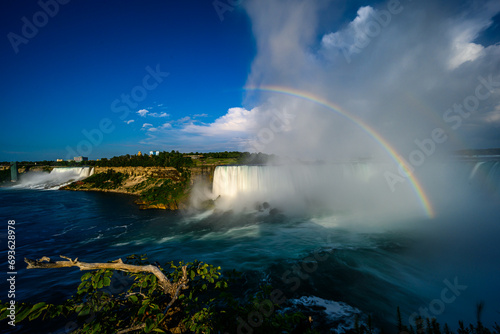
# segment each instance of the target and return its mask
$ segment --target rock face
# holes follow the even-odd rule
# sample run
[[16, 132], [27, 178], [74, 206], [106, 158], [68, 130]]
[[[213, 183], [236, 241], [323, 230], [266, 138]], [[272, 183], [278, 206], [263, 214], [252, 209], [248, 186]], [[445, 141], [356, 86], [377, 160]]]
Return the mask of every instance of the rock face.
[[[65, 190], [92, 191], [112, 192], [119, 193], [130, 194], [138, 196], [136, 204], [140, 205], [140, 209], [153, 209], [176, 210], [187, 207], [187, 203], [190, 191], [194, 184], [195, 180], [203, 179], [208, 182], [212, 182], [215, 166], [205, 166], [203, 167], [194, 167], [189, 169], [191, 177], [182, 174], [173, 167], [94, 167], [94, 174], [90, 178], [73, 183], [63, 188]], [[114, 181], [105, 179], [99, 183], [90, 182], [109, 175], [114, 175]]]
[[216, 165], [205, 165], [207, 166], [195, 167], [190, 168], [191, 174], [191, 186], [197, 179], [202, 179], [207, 182], [211, 184], [212, 184]]
[[140, 209], [151, 209], [172, 210], [177, 210], [186, 208], [186, 204], [184, 203], [172, 203], [162, 204], [164, 203], [156, 204], [149, 204], [139, 200], [135, 202], [136, 204], [140, 205]]
[[19, 174], [29, 172], [27, 171], [36, 172], [50, 172], [52, 171], [54, 167], [48, 166], [28, 166], [27, 168], [25, 167], [20, 167], [18, 168], [18, 172]]
[[131, 177], [136, 177], [140, 176], [144, 177], [161, 178], [167, 178], [171, 179], [175, 181], [179, 181], [180, 177], [180, 173], [173, 167], [94, 167], [94, 174], [104, 173], [109, 170], [113, 170], [114, 172], [118, 172], [129, 175]]

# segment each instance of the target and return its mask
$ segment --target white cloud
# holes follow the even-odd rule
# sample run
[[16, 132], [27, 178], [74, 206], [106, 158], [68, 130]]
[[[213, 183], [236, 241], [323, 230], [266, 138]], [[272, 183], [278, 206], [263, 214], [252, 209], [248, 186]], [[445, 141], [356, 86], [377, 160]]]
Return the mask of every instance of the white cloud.
[[468, 43], [460, 40], [456, 40], [454, 44], [453, 49], [454, 53], [451, 57], [449, 61], [449, 68], [453, 70], [458, 67], [462, 64], [468, 61], [473, 61], [481, 55], [484, 48], [484, 46], [473, 43]]
[[451, 21], [449, 28], [451, 34], [452, 44], [449, 63], [449, 68], [454, 69], [466, 62], [470, 61], [474, 61], [480, 57], [500, 50], [500, 45], [491, 46], [487, 48], [474, 42], [481, 33], [493, 24], [493, 17], [500, 12], [500, 1], [486, 1], [482, 3], [478, 2], [473, 10], [473, 14], [465, 19], [461, 16]]
[[488, 123], [492, 123], [495, 124], [500, 125], [500, 104], [498, 104], [494, 110], [490, 112], [486, 113], [486, 114], [483, 118], [484, 121]]
[[369, 28], [368, 23], [375, 22], [374, 15], [376, 11], [371, 6], [366, 6], [358, 9], [356, 18], [348, 24], [343, 30], [323, 35], [321, 43], [323, 48], [331, 50], [333, 49], [337, 49], [337, 51], [341, 51], [346, 55], [352, 55], [360, 52], [362, 48], [366, 47], [371, 39], [369, 36]]
[[[214, 151], [227, 150], [237, 150], [241, 148], [243, 143], [247, 142], [249, 137], [254, 132], [258, 122], [255, 118], [263, 117], [259, 113], [257, 109], [249, 110], [242, 108], [230, 108], [226, 114], [218, 118], [212, 123], [195, 123], [196, 121], [187, 116], [172, 122], [165, 123], [160, 126], [148, 129], [147, 138], [140, 143], [151, 145], [162, 145], [168, 147], [172, 142], [181, 143], [186, 151], [208, 150]], [[174, 149], [179, 149], [179, 147], [171, 147]]]
[[131, 120], [125, 121], [123, 121], [127, 124], [130, 124], [136, 121], [132, 119]]
[[146, 128], [154, 126], [150, 123], [144, 123], [142, 126], [142, 128]]
[[227, 114], [217, 119], [213, 123], [206, 125], [200, 125], [190, 124], [184, 127], [183, 131], [191, 133], [195, 133], [208, 136], [213, 136], [226, 135], [229, 133], [236, 133], [247, 134], [257, 126], [256, 119], [258, 113], [258, 109], [248, 110], [241, 108], [230, 108], [227, 113]]
[[167, 117], [170, 115], [164, 112], [161, 113], [150, 113], [148, 116], [161, 118], [166, 117]]
[[[475, 60], [484, 54], [484, 46], [473, 42], [482, 31], [492, 24], [491, 17], [500, 10], [500, 6], [492, 1], [485, 5], [482, 9], [476, 10], [476, 15], [466, 19], [461, 15], [449, 19], [443, 18], [443, 23], [430, 22], [440, 34], [444, 35], [448, 40], [437, 46], [436, 54], [445, 51], [448, 55], [445, 62], [448, 69], [453, 70], [466, 62]], [[356, 17], [341, 30], [323, 35], [321, 45], [326, 55], [330, 57], [334, 54], [342, 53], [349, 63], [352, 57], [364, 51], [371, 43], [376, 44], [379, 36], [394, 27], [392, 23], [400, 13], [389, 16], [388, 23], [381, 24], [381, 12], [389, 13], [384, 9], [375, 9], [369, 6], [358, 8]], [[429, 36], [429, 41], [435, 40], [435, 36]], [[418, 44], [423, 40], [416, 40]], [[405, 10], [403, 5], [400, 9]], [[382, 41], [385, 36], [381, 36]], [[421, 38], [426, 36], [416, 36]]]
[[[170, 115], [165, 112], [157, 113], [156, 112], [152, 113], [148, 110], [144, 109], [140, 109], [142, 110], [137, 111], [137, 115], [138, 114], [142, 117], [150, 116], [151, 117], [162, 118], [167, 117]], [[149, 109], [151, 109], [150, 107]]]
[[191, 123], [191, 117], [187, 116], [184, 117], [177, 120], [176, 119], [176, 123]]
[[172, 128], [172, 125], [171, 124], [167, 122], [160, 126], [161, 129], [168, 129]]
[[470, 19], [464, 21], [460, 20], [450, 23], [451, 46], [449, 63], [448, 64], [449, 68], [453, 70], [466, 62], [475, 60], [483, 54], [484, 47], [473, 42], [478, 36], [480, 32], [487, 28], [492, 23], [491, 20], [483, 20], [485, 19], [480, 17], [478, 18]]
[[141, 117], [145, 117], [148, 112], [149, 114], [149, 111], [145, 109], [140, 109], [142, 110], [137, 111], [137, 115], [138, 113]]
[[[187, 150], [210, 149], [215, 150], [237, 148], [241, 143], [258, 142], [263, 152], [294, 156], [318, 155], [326, 157], [376, 156], [377, 148], [386, 157], [384, 150], [359, 123], [367, 125], [381, 135], [403, 155], [415, 149], [415, 139], [427, 139], [436, 127], [444, 128], [451, 137], [461, 136], [460, 140], [449, 140], [438, 147], [456, 149], [455, 143], [466, 142], [472, 146], [481, 141], [473, 136], [484, 131], [469, 134], [467, 125], [473, 123], [488, 127], [484, 132], [495, 136], [500, 147], [500, 135], [497, 128], [500, 121], [500, 111], [489, 106], [499, 104], [500, 97], [497, 91], [485, 102], [481, 101], [478, 111], [469, 118], [462, 118], [463, 126], [456, 132], [442, 119], [445, 111], [474, 93], [478, 83], [478, 76], [500, 78], [500, 45], [481, 46], [477, 40], [500, 9], [499, 0], [460, 2], [459, 6], [443, 0], [436, 1], [426, 0], [401, 3], [402, 11], [392, 16], [390, 22], [381, 28], [379, 34], [372, 33], [367, 40], [366, 31], [378, 22], [375, 16], [388, 9], [387, 2], [359, 8], [354, 19], [339, 27], [341, 21], [330, 22], [330, 15], [324, 15], [324, 8], [339, 10], [335, 2], [320, 0], [301, 1], [255, 0], [243, 4], [250, 18], [258, 52], [253, 62], [247, 85], [256, 87], [270, 85], [287, 87], [313, 95], [338, 106], [329, 108], [295, 96], [269, 92], [248, 92], [245, 108], [232, 108], [213, 122], [203, 122], [195, 118], [207, 116], [203, 113], [181, 118], [148, 132], [144, 142], [170, 146], [172, 142], [186, 144]], [[285, 112], [294, 116], [283, 125], [276, 122], [276, 114]], [[346, 59], [346, 53], [351, 57], [350, 63]]]
[[[345, 13], [335, 13], [341, 9], [335, 2], [308, 0], [306, 9], [300, 0], [276, 1], [255, 0], [244, 4], [249, 13], [258, 51], [247, 82], [248, 86], [267, 86], [288, 87], [320, 98], [338, 107], [319, 107], [313, 102], [297, 104], [294, 108], [292, 102], [300, 98], [282, 95], [275, 101], [270, 100], [281, 94], [268, 92], [253, 92], [248, 101], [263, 101], [259, 113], [263, 114], [270, 108], [280, 108], [284, 105], [291, 106], [291, 113], [297, 115], [289, 131], [277, 133], [261, 147], [267, 151], [290, 156], [321, 155], [334, 157], [367, 156], [378, 153], [384, 157], [383, 148], [366, 133], [366, 128], [355, 124], [365, 124], [379, 133], [404, 156], [416, 148], [415, 140], [429, 137], [435, 127], [445, 128], [449, 137], [464, 137], [459, 140], [449, 140], [436, 148], [449, 151], [460, 147], [452, 147], [466, 141], [472, 146], [482, 144], [479, 137], [493, 134], [493, 123], [488, 124], [489, 130], [470, 133], [468, 124], [479, 124], [478, 118], [500, 99], [499, 93], [492, 94], [488, 101], [481, 102], [475, 114], [463, 119], [461, 128], [455, 132], [451, 127], [453, 123], [443, 121], [443, 114], [455, 104], [461, 104], [467, 96], [474, 95], [479, 76], [487, 77], [491, 74], [497, 82], [500, 77], [500, 45], [481, 45], [478, 38], [492, 22], [492, 18], [500, 11], [500, 4], [498, 0], [448, 2], [443, 0], [428, 0], [401, 2], [401, 11], [392, 15], [389, 22], [384, 24], [376, 18], [389, 9], [389, 1], [359, 8], [353, 19], [344, 24]], [[266, 118], [254, 117], [261, 125], [256, 129], [270, 128]], [[493, 112], [488, 114], [489, 121], [495, 121], [499, 115]], [[496, 132], [496, 145], [500, 145], [500, 133]], [[340, 19], [330, 21], [334, 13]]]
[[156, 132], [164, 130], [171, 129], [172, 127], [172, 125], [168, 122], [165, 123], [157, 127], [153, 127], [152, 124], [147, 123], [143, 125], [143, 128], [147, 127], [148, 128], [147, 131], [152, 132]]

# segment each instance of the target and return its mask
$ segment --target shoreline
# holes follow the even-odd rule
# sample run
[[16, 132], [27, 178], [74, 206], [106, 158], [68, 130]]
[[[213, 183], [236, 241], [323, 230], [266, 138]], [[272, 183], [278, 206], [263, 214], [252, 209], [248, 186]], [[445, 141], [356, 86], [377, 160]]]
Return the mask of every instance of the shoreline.
[[167, 204], [160, 203], [154, 204], [149, 204], [145, 202], [140, 200], [140, 194], [132, 193], [124, 191], [111, 189], [100, 189], [96, 188], [84, 189], [83, 188], [77, 189], [73, 189], [62, 187], [57, 190], [60, 191], [70, 191], [77, 192], [79, 191], [84, 192], [103, 193], [114, 194], [127, 195], [135, 198], [133, 203], [138, 206], [140, 210], [149, 210], [153, 209], [162, 210], [176, 211], [181, 209], [185, 206], [183, 203], [175, 205], [175, 207], [171, 205]]
[[174, 211], [180, 209], [185, 208], [193, 185], [194, 178], [204, 175], [208, 176], [209, 174], [200, 169], [191, 170], [181, 172], [173, 167], [95, 167], [92, 175], [78, 181], [69, 184], [60, 188], [60, 190], [83, 191], [124, 194], [136, 196], [134, 202], [141, 209], [150, 209], [169, 210]]
[[[145, 167], [141, 166], [127, 167], [108, 167], [90, 166], [92, 175], [83, 178], [66, 184], [55, 189], [62, 190], [96, 192], [122, 194], [134, 196], [134, 202], [141, 210], [151, 209], [175, 211], [184, 209], [189, 206], [190, 198], [195, 182], [200, 181], [208, 186], [212, 183], [215, 169], [218, 165], [213, 164], [182, 168], [178, 170], [174, 167], [163, 167], [157, 166]], [[47, 166], [36, 166], [29, 171], [34, 172], [44, 172], [52, 175], [52, 170], [48, 170]], [[0, 187], [10, 187], [12, 182], [1, 182]], [[20, 174], [23, 175], [28, 171], [24, 171]], [[79, 167], [66, 167], [70, 168], [81, 168]]]
[[[83, 191], [132, 195], [134, 204], [142, 210], [150, 209], [175, 211], [185, 209], [190, 205], [190, 195], [195, 183], [199, 181], [207, 185], [212, 183], [215, 169], [218, 165], [201, 165], [203, 166], [188, 167], [178, 170], [173, 167], [163, 167], [157, 166], [145, 167], [141, 166], [127, 167], [112, 167], [84, 166], [91, 168], [92, 175], [81, 178], [83, 174], [76, 176], [77, 181], [67, 180], [63, 185], [54, 187], [55, 190]], [[52, 175], [54, 167], [51, 171], [45, 166], [36, 166], [28, 172], [42, 172]], [[11, 187], [19, 182], [6, 182], [0, 182], [0, 187], [5, 188]], [[23, 170], [21, 175], [25, 175], [28, 171]], [[66, 167], [70, 168], [82, 168], [80, 167]]]

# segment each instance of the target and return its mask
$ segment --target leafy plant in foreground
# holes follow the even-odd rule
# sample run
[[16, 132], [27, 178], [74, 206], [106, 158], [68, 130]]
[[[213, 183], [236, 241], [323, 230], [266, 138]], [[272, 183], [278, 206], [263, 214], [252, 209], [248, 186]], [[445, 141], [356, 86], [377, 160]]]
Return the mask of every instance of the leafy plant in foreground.
[[[16, 323], [36, 320], [43, 321], [53, 321], [54, 327], [60, 326], [62, 318], [74, 322], [77, 326], [76, 333], [126, 333], [130, 332], [161, 333], [181, 332], [186, 333], [211, 333], [234, 332], [238, 325], [238, 318], [246, 318], [261, 307], [262, 303], [268, 296], [270, 287], [248, 299], [235, 297], [229, 290], [232, 279], [221, 275], [221, 268], [195, 260], [188, 263], [181, 262], [177, 263], [170, 262], [165, 265], [169, 270], [156, 266], [173, 283], [178, 282], [187, 274], [188, 286], [181, 290], [178, 299], [172, 298], [172, 294], [167, 294], [159, 285], [158, 278], [154, 274], [143, 272], [130, 272], [124, 273], [108, 269], [101, 269], [83, 274], [76, 294], [63, 303], [58, 305], [42, 302], [34, 304], [25, 303], [17, 305]], [[280, 333], [284, 330], [292, 330], [304, 316], [298, 313], [290, 314], [272, 311], [252, 333]], [[124, 264], [143, 266], [149, 266], [146, 256], [131, 255]], [[0, 321], [7, 321], [9, 312], [7, 303], [0, 306]], [[279, 309], [278, 305], [272, 305], [273, 309]], [[78, 263], [74, 260], [72, 264]]]

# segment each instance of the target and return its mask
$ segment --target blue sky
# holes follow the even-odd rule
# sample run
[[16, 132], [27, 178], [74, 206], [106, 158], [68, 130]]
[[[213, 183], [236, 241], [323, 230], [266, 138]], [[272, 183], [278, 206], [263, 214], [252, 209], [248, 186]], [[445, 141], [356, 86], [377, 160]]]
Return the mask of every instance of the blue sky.
[[[0, 133], [0, 161], [68, 158], [80, 154], [93, 159], [152, 150], [208, 151], [245, 150], [284, 154], [336, 155], [346, 151], [365, 156], [374, 149], [370, 139], [330, 111], [320, 110], [306, 101], [263, 91], [248, 93], [242, 87], [276, 85], [307, 91], [337, 104], [381, 133], [404, 154], [415, 150], [415, 142], [431, 138], [435, 127], [446, 129], [450, 140], [438, 147], [445, 149], [500, 147], [500, 104], [497, 86], [478, 106], [471, 117], [446, 112], [457, 103], [464, 103], [480, 84], [479, 78], [500, 78], [499, 7], [495, 1], [396, 1], [379, 1], [277, 0], [219, 1], [216, 9], [213, 1], [110, 1], [46, 0], [25, 2], [6, 0], [0, 6], [0, 74], [2, 129]], [[292, 115], [276, 129], [271, 125], [280, 115]], [[390, 11], [389, 22], [377, 20]], [[28, 26], [36, 22], [35, 32]]]
[[[240, 8], [226, 13], [221, 21], [211, 2], [205, 1], [116, 1], [96, 2], [72, 1], [60, 6], [58, 13], [47, 22], [27, 44], [19, 44], [17, 54], [6, 36], [11, 31], [21, 36], [22, 17], [32, 18], [42, 8], [33, 0], [29, 6], [16, 1], [2, 1], [1, 17], [2, 37], [0, 61], [1, 65], [2, 123], [0, 160], [18, 159], [54, 159], [65, 156], [66, 146], [76, 147], [85, 138], [81, 131], [97, 129], [102, 118], [109, 118], [113, 123], [114, 131], [103, 136], [102, 143], [92, 149], [91, 158], [128, 153], [149, 149], [176, 149], [183, 146], [173, 142], [169, 147], [156, 147], [139, 144], [144, 138], [143, 123], [157, 125], [189, 117], [205, 122], [209, 122], [226, 113], [228, 108], [241, 105], [242, 99], [241, 88], [245, 83], [255, 51], [248, 19]], [[112, 102], [123, 94], [130, 94], [133, 88], [141, 84], [147, 74], [146, 67], [156, 68], [158, 64], [161, 71], [170, 75], [154, 89], [148, 90], [146, 98], [135, 107], [127, 118], [136, 122], [125, 124], [111, 108]], [[166, 113], [167, 117], [141, 117], [134, 113], [143, 109], [159, 114]]]

